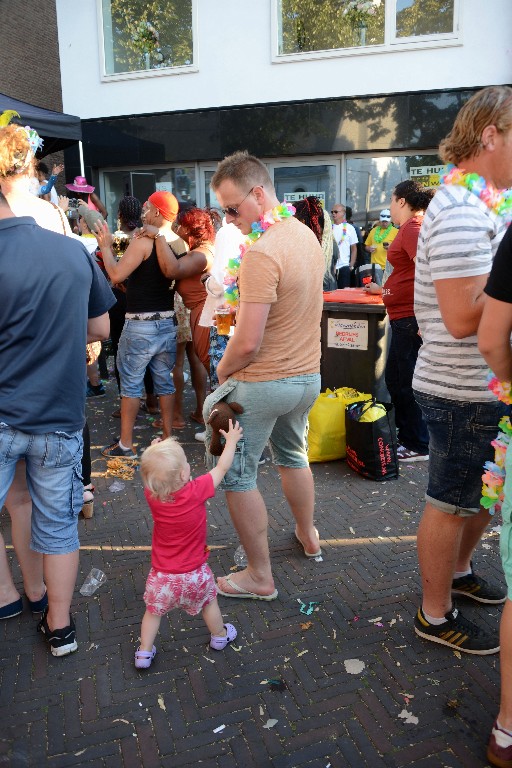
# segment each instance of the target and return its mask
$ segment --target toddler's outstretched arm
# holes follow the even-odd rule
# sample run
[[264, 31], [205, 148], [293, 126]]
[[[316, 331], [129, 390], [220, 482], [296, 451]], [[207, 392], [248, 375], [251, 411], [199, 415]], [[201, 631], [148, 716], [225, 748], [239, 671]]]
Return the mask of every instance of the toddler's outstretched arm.
[[220, 434], [225, 438], [225, 443], [223, 451], [219, 458], [216, 466], [210, 472], [216, 489], [232, 465], [238, 440], [243, 436], [243, 431], [238, 421], [234, 422], [229, 419], [229, 428], [227, 432], [220, 430]]

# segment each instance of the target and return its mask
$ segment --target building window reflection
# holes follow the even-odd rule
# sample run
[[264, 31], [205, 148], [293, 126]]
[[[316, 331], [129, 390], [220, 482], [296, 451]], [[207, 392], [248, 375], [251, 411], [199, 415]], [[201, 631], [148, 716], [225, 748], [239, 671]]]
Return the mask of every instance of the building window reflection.
[[277, 17], [277, 50], [278, 56], [318, 52], [341, 51], [346, 49], [388, 45], [409, 41], [434, 40], [449, 36], [453, 37], [456, 29], [456, 0], [320, 0], [274, 0]]
[[180, 203], [197, 204], [196, 195], [196, 176], [195, 165], [182, 167], [162, 169], [147, 169], [111, 171], [104, 171], [103, 175], [104, 187], [104, 198], [110, 221], [115, 222], [120, 199], [126, 195], [133, 195], [143, 204], [155, 190], [166, 190], [172, 192]]
[[101, 0], [104, 48], [105, 74], [110, 75], [193, 66], [193, 0], [159, 0], [159, 2], [147, 2], [147, 0]]
[[437, 35], [450, 33], [454, 32], [454, 0], [415, 0], [396, 0], [396, 38]]
[[409, 179], [415, 179], [427, 187], [438, 187], [445, 168], [436, 154], [415, 154], [417, 155], [346, 157], [346, 204], [352, 208], [354, 221], [361, 226], [366, 226], [378, 218], [380, 209], [389, 207], [392, 191], [399, 182]]

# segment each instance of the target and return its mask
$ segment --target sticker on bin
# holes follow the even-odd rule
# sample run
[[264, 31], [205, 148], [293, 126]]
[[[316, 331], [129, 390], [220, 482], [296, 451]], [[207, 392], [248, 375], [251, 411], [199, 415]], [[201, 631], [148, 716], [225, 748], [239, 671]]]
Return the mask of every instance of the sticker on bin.
[[368, 350], [368, 321], [343, 318], [328, 318], [327, 331], [327, 346], [334, 348], [343, 349]]

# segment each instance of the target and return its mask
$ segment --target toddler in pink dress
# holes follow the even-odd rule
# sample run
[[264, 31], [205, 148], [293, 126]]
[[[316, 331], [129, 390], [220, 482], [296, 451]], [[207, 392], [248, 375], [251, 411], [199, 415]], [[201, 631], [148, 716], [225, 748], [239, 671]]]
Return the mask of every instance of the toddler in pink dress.
[[208, 564], [206, 506], [204, 502], [215, 495], [215, 490], [232, 464], [237, 443], [243, 433], [238, 423], [230, 422], [229, 430], [221, 433], [225, 439], [224, 449], [215, 468], [194, 480], [190, 476], [190, 468], [182, 447], [172, 438], [156, 442], [144, 451], [141, 461], [141, 472], [146, 496], [154, 521], [151, 558], [152, 566], [147, 579], [144, 599], [146, 609], [141, 628], [141, 643], [135, 654], [135, 667], [148, 669], [157, 653], [154, 643], [160, 625], [161, 617], [174, 608], [182, 608], [192, 616], [200, 612], [211, 634], [210, 645], [214, 650], [221, 650], [238, 636], [233, 624], [224, 624], [218, 603], [214, 576]]

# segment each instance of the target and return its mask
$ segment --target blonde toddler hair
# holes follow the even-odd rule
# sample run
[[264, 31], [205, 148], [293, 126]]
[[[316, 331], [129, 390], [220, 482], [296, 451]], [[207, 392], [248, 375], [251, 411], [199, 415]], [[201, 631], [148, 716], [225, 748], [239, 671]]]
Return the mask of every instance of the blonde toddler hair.
[[150, 491], [151, 495], [162, 501], [168, 501], [172, 499], [172, 494], [184, 486], [181, 477], [181, 471], [186, 467], [186, 456], [181, 446], [174, 438], [170, 437], [146, 448], [142, 455], [141, 462], [141, 474], [144, 486]]

